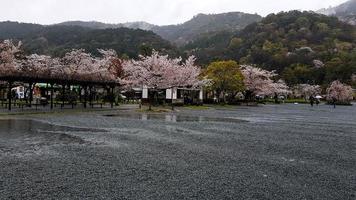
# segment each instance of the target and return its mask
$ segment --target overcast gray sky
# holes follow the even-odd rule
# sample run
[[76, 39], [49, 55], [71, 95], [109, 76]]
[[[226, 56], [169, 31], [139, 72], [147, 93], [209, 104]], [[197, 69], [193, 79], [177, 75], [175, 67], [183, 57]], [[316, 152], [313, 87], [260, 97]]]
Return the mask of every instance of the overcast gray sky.
[[263, 16], [273, 12], [285, 11], [297, 9], [300, 10], [315, 10], [326, 7], [337, 5], [347, 0], [0, 0], [0, 4], [2, 8], [0, 14], [0, 21], [4, 21], [8, 20], [13, 21], [27, 22], [45, 24], [51, 24], [71, 20], [98, 21], [112, 23], [116, 23], [134, 21], [146, 21], [150, 23], [161, 25], [174, 24], [181, 23], [188, 20], [198, 13], [204, 13], [208, 14], [234, 11], [238, 11], [250, 13], [257, 13]]

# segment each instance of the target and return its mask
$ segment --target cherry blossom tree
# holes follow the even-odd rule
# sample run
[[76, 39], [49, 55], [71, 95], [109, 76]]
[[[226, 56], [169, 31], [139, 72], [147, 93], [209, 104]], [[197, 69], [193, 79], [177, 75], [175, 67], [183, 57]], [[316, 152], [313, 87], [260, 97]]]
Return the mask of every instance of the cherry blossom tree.
[[103, 57], [99, 60], [98, 67], [96, 74], [100, 74], [102, 79], [110, 81], [114, 81], [120, 83], [122, 85], [125, 74], [123, 68], [123, 62], [118, 56], [115, 50], [108, 50], [98, 49], [102, 56]]
[[128, 84], [134, 87], [141, 87], [142, 90], [145, 87], [149, 88], [150, 91], [154, 93], [153, 96], [149, 93], [149, 109], [151, 110], [152, 103], [153, 97], [156, 93], [157, 90], [161, 89], [165, 89], [169, 87], [169, 83], [165, 76], [170, 74], [174, 71], [173, 66], [177, 65], [182, 60], [178, 59], [169, 59], [167, 55], [163, 56], [158, 54], [158, 52], [153, 52], [151, 56], [140, 56], [140, 60], [130, 60], [124, 63], [124, 70], [128, 75], [125, 80], [126, 84]]
[[[96, 79], [103, 80], [107, 81], [106, 82], [119, 84], [121, 87], [125, 85], [124, 78], [125, 80], [125, 74], [123, 70], [123, 62], [118, 56], [116, 52], [116, 51], [110, 49], [108, 50], [98, 49], [102, 56], [99, 60], [97, 71], [94, 73], [101, 76], [96, 77]], [[111, 92], [111, 95], [106, 96], [113, 102], [115, 98], [114, 93], [114, 88], [112, 84], [108, 87], [105, 87], [109, 95]], [[111, 90], [112, 92], [109, 91]]]
[[[21, 72], [20, 69], [21, 64], [20, 59], [22, 55], [22, 51], [20, 49], [21, 45], [21, 41], [16, 45], [10, 40], [5, 40], [1, 42], [0, 43], [0, 77], [10, 79], [14, 79], [14, 77], [19, 77]], [[9, 89], [7, 95], [9, 103], [8, 102], [9, 110], [11, 110], [11, 102], [12, 98], [11, 91], [13, 80], [9, 81], [8, 82]]]
[[273, 72], [268, 71], [260, 68], [248, 65], [243, 65], [241, 66], [243, 77], [244, 75], [244, 80], [245, 86], [247, 91], [254, 95], [265, 95], [267, 96], [273, 93], [272, 88], [273, 80], [271, 79], [277, 75]]
[[353, 98], [353, 91], [351, 86], [344, 84], [337, 80], [337, 81], [332, 82], [328, 89], [327, 90], [327, 100], [330, 102], [336, 102], [344, 104], [350, 104]]
[[109, 50], [97, 49], [103, 55], [100, 58], [94, 57], [89, 53], [82, 49], [72, 50], [74, 51], [69, 52], [61, 59], [62, 69], [57, 69], [57, 73], [69, 80], [79, 80], [83, 81], [104, 82], [120, 82], [120, 77], [122, 74], [122, 64], [121, 60], [117, 57], [117, 53], [113, 50]]
[[272, 89], [271, 87], [271, 94], [283, 95], [287, 95], [291, 93], [290, 89], [287, 85], [284, 80], [281, 79], [277, 81], [272, 84], [271, 85]]
[[21, 46], [21, 42], [20, 42], [16, 45], [10, 40], [5, 40], [1, 42], [0, 43], [0, 76], [15, 76], [19, 75], [19, 69], [21, 65], [21, 63], [18, 58], [20, 56], [21, 52], [20, 48]]
[[100, 57], [93, 57], [90, 53], [86, 53], [84, 49], [73, 50], [69, 52], [62, 58], [51, 58], [50, 56], [33, 54], [28, 56], [24, 56], [21, 50], [21, 43], [15, 44], [11, 40], [7, 40], [0, 42], [0, 77], [8, 79], [10, 89], [13, 81], [20, 80], [25, 80], [25, 85], [28, 84], [30, 89], [30, 93], [31, 95], [35, 83], [39, 81], [45, 81], [53, 86], [53, 83], [62, 83], [63, 95], [65, 90], [65, 86], [74, 82], [78, 82], [87, 88], [87, 84], [95, 84], [97, 83], [109, 85], [112, 90], [116, 84], [121, 83], [124, 73], [121, 61], [114, 50], [97, 50], [103, 55]]
[[251, 95], [271, 96], [274, 95], [289, 94], [290, 92], [288, 87], [285, 83], [284, 81], [280, 80], [276, 82], [272, 79], [278, 75], [273, 71], [270, 71], [264, 70], [260, 68], [249, 65], [242, 65], [241, 68], [242, 73], [244, 76], [244, 83], [247, 91], [246, 92], [246, 96], [251, 98], [252, 96]]
[[[166, 85], [169, 87], [184, 87], [195, 88], [199, 88], [206, 85], [208, 81], [208, 80], [204, 79], [200, 79], [199, 77], [201, 73], [201, 68], [195, 65], [195, 60], [197, 59], [193, 56], [189, 56], [184, 63], [180, 64], [181, 60], [180, 58], [175, 60], [173, 64], [166, 70], [164, 76], [167, 81]], [[175, 62], [180, 61], [179, 64]]]
[[140, 56], [140, 60], [130, 60], [124, 64], [124, 70], [128, 75], [127, 79], [131, 84], [136, 86], [143, 85], [153, 90], [160, 89], [165, 89], [171, 86], [167, 77], [176, 69], [172, 69], [181, 62], [181, 59], [169, 59], [167, 54], [163, 56], [158, 54], [158, 52], [153, 52], [152, 56]]
[[[159, 52], [154, 51], [151, 56], [140, 56], [140, 60], [131, 60], [124, 62], [123, 67], [124, 71], [127, 75], [124, 81], [128, 84], [132, 86], [144, 86], [148, 88], [154, 92], [161, 89], [166, 89], [176, 87], [198, 87], [204, 84], [204, 81], [199, 81], [200, 68], [194, 65], [195, 59], [193, 56], [189, 57], [182, 65], [182, 59], [180, 58], [171, 59], [166, 55], [159, 55]], [[151, 106], [151, 97], [150, 99], [150, 108]]]
[[92, 54], [86, 53], [84, 49], [76, 49], [78, 50], [73, 50], [70, 52], [66, 53], [62, 60], [63, 66], [63, 72], [62, 70], [63, 75], [66, 79], [73, 80], [90, 81], [88, 80], [92, 79], [92, 75], [93, 71], [97, 68], [97, 60], [90, 55]]
[[303, 97], [305, 99], [310, 98], [308, 97], [312, 96], [316, 95], [321, 94], [322, 91], [320, 86], [318, 85], [303, 84], [299, 84], [299, 85], [294, 86], [293, 91], [293, 95], [296, 97]]
[[14, 77], [14, 76], [31, 78], [36, 79], [48, 79], [52, 78], [54, 79], [82, 81], [112, 82], [116, 82], [118, 78], [122, 73], [121, 60], [117, 58], [117, 53], [113, 50], [98, 50], [102, 54], [102, 58], [97, 58], [86, 52], [82, 49], [74, 50], [68, 53], [62, 58], [51, 58], [50, 56], [33, 54], [28, 56], [24, 56], [20, 58], [21, 50], [21, 43], [15, 46], [11, 40], [6, 40], [0, 43], [0, 68], [1, 76], [9, 76]]
[[95, 57], [81, 49], [77, 50], [74, 50], [66, 54], [61, 60], [63, 67], [58, 73], [64, 75], [62, 76], [69, 80], [83, 81], [88, 83], [84, 83], [85, 100], [86, 102], [87, 91], [88, 87], [91, 94], [93, 86], [89, 83], [103, 83], [108, 84], [104, 87], [107, 91], [108, 96], [107, 97], [112, 103], [114, 99], [113, 91], [114, 92], [115, 85], [121, 83], [122, 68], [122, 64], [121, 60], [117, 57], [117, 53], [113, 50], [108, 50], [98, 49], [99, 53], [101, 53], [102, 57]]
[[26, 56], [26, 58], [22, 63], [19, 70], [21, 71], [21, 76], [25, 77], [38, 78], [42, 78], [47, 77], [48, 79], [51, 75], [52, 59], [50, 56], [41, 55], [33, 54], [29, 56]]
[[202, 89], [202, 87], [208, 85], [210, 81], [206, 79], [202, 79], [199, 77], [201, 73], [201, 68], [195, 65], [195, 60], [197, 59], [193, 56], [190, 56], [184, 63], [180, 64], [175, 64], [168, 68], [164, 76], [167, 80], [167, 86], [171, 88], [172, 110], [174, 110], [173, 95], [174, 88], [180, 87], [194, 89]]
[[62, 60], [59, 58], [52, 58], [48, 60], [48, 65], [50, 72], [50, 79], [59, 80], [63, 80], [69, 76], [70, 75], [66, 75], [65, 71], [67, 70], [63, 64]]
[[28, 56], [27, 56], [22, 60], [20, 68], [20, 76], [23, 78], [27, 78], [28, 80], [28, 84], [24, 84], [24, 87], [27, 88], [25, 92], [25, 97], [26, 101], [28, 100], [27, 96], [27, 92], [29, 89], [29, 96], [30, 106], [31, 106], [33, 98], [33, 92], [36, 82], [40, 80], [41, 79], [50, 79], [53, 72], [51, 71], [52, 67], [54, 67], [53, 59], [49, 56], [33, 54]]

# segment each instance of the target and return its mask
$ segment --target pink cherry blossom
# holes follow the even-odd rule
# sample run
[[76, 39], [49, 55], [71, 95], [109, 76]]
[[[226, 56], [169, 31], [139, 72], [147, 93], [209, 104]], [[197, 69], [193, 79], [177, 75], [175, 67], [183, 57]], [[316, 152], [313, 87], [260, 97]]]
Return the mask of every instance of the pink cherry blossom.
[[175, 87], [197, 87], [204, 83], [199, 79], [200, 72], [200, 68], [194, 65], [195, 59], [193, 56], [189, 57], [183, 64], [181, 58], [170, 59], [167, 55], [160, 55], [155, 50], [151, 56], [140, 56], [140, 60], [131, 60], [124, 62], [123, 66], [124, 72], [128, 75], [124, 81], [128, 84], [132, 86], [145, 86], [152, 89], [165, 89]]
[[296, 97], [300, 97], [309, 98], [310, 96], [314, 96], [319, 94], [320, 95], [322, 91], [320, 86], [318, 85], [300, 84], [295, 86], [294, 85], [293, 91], [293, 95]]
[[352, 102], [353, 96], [353, 91], [351, 86], [344, 84], [337, 80], [337, 81], [332, 82], [330, 86], [327, 90], [327, 98], [329, 101], [333, 101], [334, 99], [339, 102], [344, 103], [350, 103], [351, 100]]
[[21, 48], [21, 44], [20, 42], [16, 45], [10, 40], [6, 40], [2, 42], [0, 42], [0, 76], [14, 76], [18, 75], [21, 64], [19, 60], [17, 58], [17, 54], [21, 53], [20, 46]]
[[272, 79], [278, 75], [273, 71], [270, 71], [264, 70], [260, 68], [249, 65], [242, 65], [241, 68], [242, 73], [244, 77], [244, 82], [246, 89], [255, 95], [267, 96], [271, 96], [275, 94], [283, 94], [285, 95], [290, 93], [288, 86], [287, 86], [283, 80], [280, 80], [276, 82]]

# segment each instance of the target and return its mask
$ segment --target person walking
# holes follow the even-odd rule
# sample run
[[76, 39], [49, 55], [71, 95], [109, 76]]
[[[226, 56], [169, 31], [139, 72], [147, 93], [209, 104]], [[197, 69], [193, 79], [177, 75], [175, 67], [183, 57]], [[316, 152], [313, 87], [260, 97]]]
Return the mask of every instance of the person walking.
[[318, 98], [316, 98], [316, 104], [318, 107], [320, 103], [320, 99]]
[[336, 107], [336, 104], [337, 100], [334, 96], [332, 99], [332, 103], [335, 110]]
[[315, 106], [314, 105], [314, 98], [311, 94], [310, 99], [309, 97], [311, 107]]

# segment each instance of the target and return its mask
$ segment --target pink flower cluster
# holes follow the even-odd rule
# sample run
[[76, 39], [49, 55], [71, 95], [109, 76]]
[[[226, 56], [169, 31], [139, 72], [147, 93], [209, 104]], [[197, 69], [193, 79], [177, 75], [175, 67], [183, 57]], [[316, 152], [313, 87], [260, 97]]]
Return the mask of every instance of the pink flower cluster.
[[102, 54], [102, 58], [95, 57], [81, 49], [72, 51], [68, 53], [62, 58], [53, 58], [49, 56], [33, 54], [28, 56], [23, 56], [21, 50], [21, 44], [15, 45], [10, 40], [6, 40], [0, 43], [0, 77], [10, 77], [42, 79], [52, 79], [81, 81], [104, 82], [121, 82], [120, 78], [115, 74], [121, 66], [117, 66], [117, 63], [122, 64], [118, 60], [115, 50], [98, 50]]
[[330, 102], [331, 101], [335, 100], [342, 103], [349, 103], [353, 98], [353, 91], [351, 86], [347, 85], [344, 84], [337, 80], [337, 81], [332, 82], [330, 86], [327, 90], [327, 98]]
[[274, 79], [277, 75], [274, 71], [270, 71], [264, 70], [260, 68], [249, 65], [242, 65], [241, 68], [242, 73], [244, 77], [244, 82], [246, 89], [247, 90], [251, 92], [255, 95], [267, 96], [271, 96], [276, 94], [279, 95], [288, 95], [290, 92], [289, 88], [283, 80], [274, 81]]
[[123, 81], [128, 85], [134, 87], [144, 86], [153, 89], [165, 89], [175, 87], [188, 87], [192, 88], [201, 86], [205, 84], [205, 82], [200, 80], [199, 77], [201, 70], [199, 67], [194, 65], [195, 59], [193, 56], [189, 57], [184, 63], [181, 58], [171, 59], [166, 55], [160, 55], [155, 50], [151, 56], [140, 56], [139, 60], [128, 60], [123, 63], [123, 70], [125, 74], [125, 78]]

